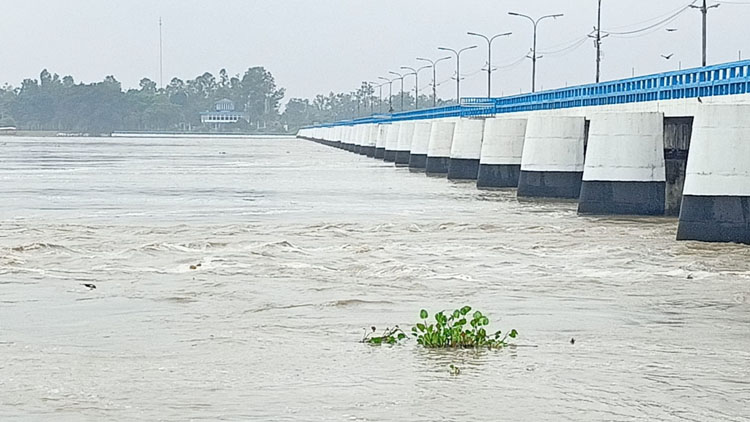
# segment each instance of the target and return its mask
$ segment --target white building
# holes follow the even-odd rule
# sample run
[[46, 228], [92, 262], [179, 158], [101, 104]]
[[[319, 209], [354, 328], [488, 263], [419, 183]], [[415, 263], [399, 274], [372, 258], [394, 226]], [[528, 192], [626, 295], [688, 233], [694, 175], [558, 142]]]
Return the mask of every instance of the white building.
[[201, 113], [201, 122], [204, 124], [214, 124], [218, 130], [221, 124], [230, 124], [237, 123], [240, 119], [248, 121], [249, 119], [248, 115], [245, 113], [235, 111], [235, 105], [230, 99], [223, 99], [215, 103], [214, 111], [205, 112]]

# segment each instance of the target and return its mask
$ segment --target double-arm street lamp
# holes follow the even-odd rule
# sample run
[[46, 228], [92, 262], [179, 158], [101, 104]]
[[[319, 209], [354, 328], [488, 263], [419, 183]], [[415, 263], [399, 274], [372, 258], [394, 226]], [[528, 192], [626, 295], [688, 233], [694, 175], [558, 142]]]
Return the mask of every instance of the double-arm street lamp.
[[402, 66], [401, 69], [412, 71], [404, 76], [412, 75], [416, 76], [415, 77], [415, 109], [419, 109], [419, 79], [418, 75], [420, 71], [428, 68], [431, 66], [424, 66], [416, 69], [411, 67], [406, 66]]
[[388, 100], [389, 106], [389, 113], [393, 113], [392, 99], [393, 95], [392, 88], [392, 84], [395, 79], [390, 79], [383, 77], [378, 77], [378, 79], [385, 81], [384, 84], [387, 83], [389, 84], [389, 102]]
[[433, 93], [433, 107], [436, 107], [436, 103], [437, 99], [436, 94], [436, 64], [442, 61], [447, 60], [451, 58], [449, 55], [448, 57], [444, 57], [434, 60], [427, 58], [422, 58], [420, 57], [416, 60], [427, 62], [431, 64], [425, 67], [431, 67], [433, 71], [433, 79], [432, 83]]
[[480, 37], [486, 40], [488, 45], [488, 57], [487, 72], [488, 76], [487, 87], [487, 98], [491, 98], [492, 71], [492, 44], [494, 40], [500, 37], [510, 36], [512, 33], [510, 32], [498, 34], [491, 37], [485, 36], [485, 35], [473, 32], [467, 32], [468, 35]]
[[406, 75], [391, 71], [388, 72], [393, 75], [398, 76], [393, 80], [399, 79], [401, 83], [401, 95], [400, 93], [401, 99], [401, 104], [400, 111], [404, 111], [404, 78]]
[[456, 88], [456, 101], [458, 105], [460, 102], [460, 82], [461, 78], [460, 71], [460, 57], [461, 53], [472, 49], [477, 48], [477, 44], [472, 46], [466, 47], [459, 50], [455, 50], [450, 48], [442, 47], [438, 47], [438, 50], [447, 51], [452, 52], [456, 57], [456, 80], [457, 84]]
[[515, 16], [525, 18], [531, 21], [533, 25], [533, 45], [531, 54], [532, 64], [532, 92], [535, 92], [536, 66], [537, 59], [541, 56], [537, 56], [537, 31], [538, 25], [542, 20], [550, 18], [556, 19], [556, 18], [564, 16], [563, 14], [546, 15], [539, 18], [535, 19], [527, 15], [522, 14], [514, 12], [509, 12], [508, 15]]

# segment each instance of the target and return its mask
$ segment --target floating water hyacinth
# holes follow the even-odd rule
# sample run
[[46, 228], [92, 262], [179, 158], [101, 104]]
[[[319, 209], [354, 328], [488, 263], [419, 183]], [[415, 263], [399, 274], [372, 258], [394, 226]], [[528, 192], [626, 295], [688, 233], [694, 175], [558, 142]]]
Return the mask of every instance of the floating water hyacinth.
[[[421, 321], [411, 328], [411, 335], [416, 338], [419, 345], [428, 348], [482, 348], [495, 349], [502, 348], [508, 345], [507, 339], [519, 336], [515, 328], [504, 334], [500, 330], [490, 334], [487, 330], [490, 319], [479, 311], [475, 311], [469, 318], [469, 314], [473, 309], [468, 305], [449, 313], [441, 311], [434, 315], [435, 323], [428, 323], [429, 313], [424, 309], [419, 312]], [[396, 325], [394, 328], [387, 328], [378, 336], [376, 327], [367, 330], [362, 342], [375, 345], [390, 344], [396, 344], [407, 339], [407, 335]]]

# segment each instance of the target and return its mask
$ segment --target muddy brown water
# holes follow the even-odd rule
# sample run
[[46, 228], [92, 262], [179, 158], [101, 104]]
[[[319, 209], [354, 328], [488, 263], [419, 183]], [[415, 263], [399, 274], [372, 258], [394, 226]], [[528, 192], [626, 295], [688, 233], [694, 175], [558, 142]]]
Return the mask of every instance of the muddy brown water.
[[[416, 174], [374, 160], [296, 139], [69, 139], [0, 137], [0, 420], [163, 420], [352, 421], [579, 420], [741, 421], [750, 419], [750, 247], [675, 241], [676, 219], [578, 217], [573, 203], [516, 201], [513, 191], [479, 192], [470, 184], [457, 184]], [[414, 323], [421, 309], [451, 309], [469, 304], [486, 312], [496, 329], [518, 329], [517, 347], [489, 353], [423, 351], [412, 341], [397, 347], [370, 347], [358, 343], [364, 327]], [[461, 368], [460, 376], [450, 375], [451, 363]]]

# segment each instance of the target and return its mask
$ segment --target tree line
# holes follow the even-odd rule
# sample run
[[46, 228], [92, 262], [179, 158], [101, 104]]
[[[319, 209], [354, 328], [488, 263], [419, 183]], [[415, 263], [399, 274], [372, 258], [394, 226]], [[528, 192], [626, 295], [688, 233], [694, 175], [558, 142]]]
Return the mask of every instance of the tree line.
[[[186, 81], [174, 77], [163, 89], [149, 78], [142, 78], [138, 88], [123, 90], [121, 83], [113, 76], [108, 76], [101, 82], [77, 83], [72, 76], [60, 76], [43, 69], [38, 79], [25, 79], [18, 88], [8, 85], [0, 87], [0, 127], [12, 126], [22, 130], [36, 130], [104, 134], [116, 131], [144, 131], [199, 132], [215, 130], [211, 125], [205, 126], [200, 119], [200, 113], [212, 110], [215, 102], [224, 99], [233, 100], [236, 110], [247, 114], [249, 121], [221, 125], [221, 131], [290, 133], [305, 125], [363, 117], [375, 113], [414, 109], [415, 97], [410, 93], [404, 93], [403, 100], [400, 94], [382, 100], [371, 85], [364, 83], [358, 90], [348, 93], [331, 93], [310, 99], [292, 98], [282, 107], [285, 89], [277, 86], [273, 75], [263, 67], [252, 67], [242, 74], [229, 75], [225, 69], [220, 70], [217, 77], [208, 72]], [[432, 105], [432, 98], [420, 95], [420, 105]]]

